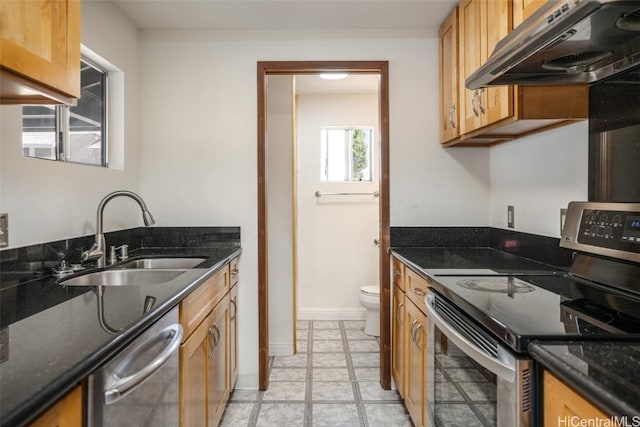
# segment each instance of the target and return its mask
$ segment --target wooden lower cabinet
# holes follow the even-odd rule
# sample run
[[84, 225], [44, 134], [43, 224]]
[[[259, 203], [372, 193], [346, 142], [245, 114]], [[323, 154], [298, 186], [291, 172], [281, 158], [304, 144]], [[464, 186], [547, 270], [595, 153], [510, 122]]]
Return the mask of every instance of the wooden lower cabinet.
[[83, 395], [81, 386], [78, 386], [63, 398], [57, 402], [35, 421], [29, 426], [34, 427], [81, 427], [83, 422], [82, 400]]
[[180, 396], [179, 400], [180, 410], [180, 426], [205, 426], [207, 418], [207, 378], [208, 340], [209, 336], [208, 323], [205, 319], [196, 329], [186, 341], [181, 345], [179, 357], [180, 363]]
[[238, 342], [237, 338], [238, 334], [238, 286], [234, 285], [230, 291], [229, 322], [229, 359], [230, 365], [229, 369], [230, 377], [230, 384], [232, 390], [238, 378]]
[[408, 337], [406, 363], [406, 377], [404, 403], [412, 419], [414, 426], [419, 427], [425, 426], [426, 408], [426, 342], [427, 318], [425, 314], [414, 304], [407, 297], [406, 304], [406, 309], [407, 333]]
[[405, 381], [406, 371], [405, 366], [407, 342], [407, 329], [405, 299], [406, 299], [404, 291], [398, 286], [393, 285], [392, 320], [392, 375], [398, 391], [401, 397], [405, 398]]
[[215, 308], [209, 318], [209, 328], [208, 369], [207, 367], [208, 385], [207, 395], [208, 405], [208, 426], [217, 426], [221, 419], [231, 391], [229, 372], [229, 343], [228, 339], [229, 333], [229, 294]]
[[[237, 375], [237, 305], [238, 285], [234, 284], [230, 291], [226, 280], [221, 280], [221, 276], [229, 277], [230, 268], [228, 264], [223, 269], [224, 274], [217, 273], [212, 277], [219, 287], [224, 285], [228, 291], [222, 296], [216, 292], [201, 292], [197, 289], [190, 295], [215, 295], [213, 307], [183, 342], [180, 348], [180, 427], [214, 427], [219, 424], [226, 406]], [[204, 298], [188, 301], [184, 299], [180, 309], [188, 313], [201, 313], [201, 306], [210, 306], [212, 302]], [[193, 328], [193, 319], [198, 316], [181, 316], [183, 321]], [[208, 280], [200, 286], [211, 286], [212, 281]]]
[[560, 425], [609, 425], [608, 422], [611, 422], [611, 417], [607, 415], [548, 371], [544, 371], [543, 376], [543, 412], [544, 427], [556, 427]]

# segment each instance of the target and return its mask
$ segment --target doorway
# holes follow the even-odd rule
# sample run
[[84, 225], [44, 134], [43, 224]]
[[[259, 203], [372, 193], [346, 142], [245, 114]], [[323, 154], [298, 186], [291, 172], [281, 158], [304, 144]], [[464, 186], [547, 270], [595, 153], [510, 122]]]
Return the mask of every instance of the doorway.
[[308, 74], [316, 74], [324, 72], [346, 72], [352, 74], [377, 74], [379, 78], [379, 169], [378, 195], [379, 199], [379, 252], [380, 316], [380, 382], [383, 389], [391, 389], [390, 356], [390, 278], [388, 249], [390, 236], [389, 227], [389, 145], [388, 61], [302, 61], [300, 62], [258, 62], [258, 89], [258, 273], [259, 345], [259, 389], [266, 390], [269, 384], [269, 319], [268, 252], [267, 178], [268, 174], [267, 153], [267, 76], [281, 74], [293, 75]]

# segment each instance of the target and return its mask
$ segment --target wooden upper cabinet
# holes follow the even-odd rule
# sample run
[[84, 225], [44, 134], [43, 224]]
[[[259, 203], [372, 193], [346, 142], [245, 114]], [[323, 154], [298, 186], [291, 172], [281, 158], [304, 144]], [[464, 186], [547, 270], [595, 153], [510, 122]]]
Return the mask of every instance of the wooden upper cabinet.
[[0, 99], [2, 103], [26, 104], [31, 103], [66, 103], [73, 104], [80, 94], [80, 0], [2, 0], [0, 7]]
[[[512, 9], [510, 0], [493, 0], [491, 1], [483, 2], [485, 6], [485, 16], [483, 21], [486, 26], [486, 34], [483, 46], [485, 50], [482, 53], [483, 59], [482, 63], [484, 64], [492, 54], [499, 41], [508, 35], [512, 28]], [[482, 90], [479, 107], [482, 118], [483, 127], [497, 122], [503, 119], [513, 116], [513, 87], [507, 86], [496, 86]]]
[[458, 9], [454, 8], [442, 25], [439, 32], [440, 48], [440, 142], [445, 143], [459, 137], [459, 110], [458, 60], [459, 54], [458, 47]]
[[464, 95], [462, 133], [469, 133], [513, 115], [513, 87], [504, 86], [475, 90], [470, 90], [465, 87], [465, 78], [485, 63], [490, 56], [498, 42], [508, 34], [511, 29], [511, 0], [463, 0], [460, 5], [460, 23], [462, 62], [459, 84], [460, 90]]
[[547, 0], [513, 0], [513, 27], [516, 27], [526, 19], [538, 10]]
[[482, 23], [484, 6], [484, 2], [479, 0], [462, 0], [459, 7], [459, 24], [460, 56], [459, 77], [458, 82], [460, 90], [461, 105], [460, 108], [461, 127], [460, 132], [463, 134], [482, 127], [482, 120], [480, 115], [478, 97], [478, 91], [473, 91], [466, 88], [464, 84], [466, 77], [482, 65], [483, 61], [483, 54], [481, 46], [486, 40], [482, 35], [483, 28]]
[[[465, 79], [486, 62], [493, 52], [498, 42], [508, 35], [515, 25], [519, 24], [523, 18], [535, 12], [544, 2], [533, 0], [461, 0], [458, 9], [458, 30], [459, 50], [458, 65], [459, 111], [460, 117], [459, 136], [452, 138], [441, 137], [441, 143], [446, 146], [459, 144], [470, 145], [486, 145], [511, 140], [548, 129], [586, 119], [588, 115], [588, 85], [558, 86], [498, 86], [469, 91], [465, 86]], [[447, 88], [441, 88], [441, 110], [447, 101]], [[443, 53], [442, 31], [441, 33], [441, 56]], [[442, 24], [445, 27], [449, 18]]]

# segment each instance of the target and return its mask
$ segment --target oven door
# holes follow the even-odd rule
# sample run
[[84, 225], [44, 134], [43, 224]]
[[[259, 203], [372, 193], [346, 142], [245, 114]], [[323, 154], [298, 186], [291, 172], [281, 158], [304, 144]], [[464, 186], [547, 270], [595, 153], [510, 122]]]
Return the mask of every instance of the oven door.
[[532, 416], [533, 381], [532, 363], [530, 359], [518, 358], [495, 338], [477, 326], [460, 310], [442, 296], [429, 289], [426, 298], [428, 323], [427, 338], [427, 426], [445, 427], [454, 425], [512, 427], [529, 427], [533, 425]]

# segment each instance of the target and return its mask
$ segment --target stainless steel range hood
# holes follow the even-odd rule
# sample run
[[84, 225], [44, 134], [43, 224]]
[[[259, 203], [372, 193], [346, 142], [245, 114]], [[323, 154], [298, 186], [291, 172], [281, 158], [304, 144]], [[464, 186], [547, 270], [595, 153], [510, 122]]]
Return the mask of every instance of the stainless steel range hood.
[[465, 80], [466, 88], [473, 89], [494, 85], [545, 85], [591, 83], [605, 78], [640, 64], [640, 1], [604, 0], [597, 1], [581, 0], [550, 0], [533, 15], [527, 19], [506, 37], [498, 43], [492, 55], [486, 63]]

